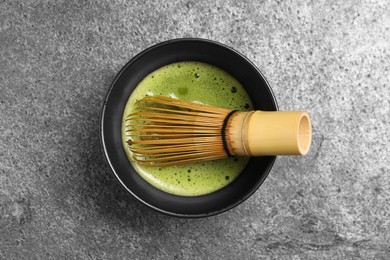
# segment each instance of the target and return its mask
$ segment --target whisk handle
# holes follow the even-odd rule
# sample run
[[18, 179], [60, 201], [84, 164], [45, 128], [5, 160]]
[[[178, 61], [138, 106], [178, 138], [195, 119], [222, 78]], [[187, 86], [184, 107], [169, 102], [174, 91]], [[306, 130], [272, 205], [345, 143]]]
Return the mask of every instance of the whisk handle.
[[256, 156], [279, 155], [306, 155], [310, 149], [312, 132], [310, 118], [308, 113], [304, 111], [253, 111], [249, 112], [240, 112], [238, 115], [231, 119], [230, 128], [226, 133], [230, 135], [229, 137], [232, 153], [237, 156]]

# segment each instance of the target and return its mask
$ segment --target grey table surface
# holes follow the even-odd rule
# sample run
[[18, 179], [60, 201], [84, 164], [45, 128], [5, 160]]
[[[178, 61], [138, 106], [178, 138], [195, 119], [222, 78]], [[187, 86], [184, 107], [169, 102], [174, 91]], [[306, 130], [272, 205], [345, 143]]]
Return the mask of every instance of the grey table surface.
[[[122, 259], [313, 259], [355, 258], [368, 259], [390, 259], [390, 196], [389, 155], [390, 117], [390, 1], [230, 1], [58, 1], [32, 1], [9, 0], [0, 2], [0, 259]], [[99, 142], [99, 115], [104, 97], [114, 76], [127, 61], [142, 50], [161, 41], [180, 37], [200, 37], [222, 42], [240, 51], [255, 63], [265, 75], [274, 91], [281, 110], [308, 109], [313, 120], [313, 141], [310, 153], [305, 157], [279, 157], [269, 176], [259, 190], [244, 203], [224, 214], [204, 219], [178, 219], [159, 214], [136, 201], [120, 186], [105, 163]]]

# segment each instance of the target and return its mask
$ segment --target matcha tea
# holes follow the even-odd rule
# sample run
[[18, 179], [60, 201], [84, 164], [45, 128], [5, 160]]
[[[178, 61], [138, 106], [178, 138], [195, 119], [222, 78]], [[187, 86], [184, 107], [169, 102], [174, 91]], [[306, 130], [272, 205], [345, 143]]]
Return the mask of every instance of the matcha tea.
[[130, 137], [126, 132], [125, 120], [127, 115], [130, 114], [134, 107], [134, 103], [147, 95], [158, 95], [211, 105], [234, 110], [248, 110], [252, 109], [252, 105], [246, 92], [240, 83], [228, 73], [214, 66], [208, 64], [197, 62], [178, 62], [162, 67], [145, 77], [138, 85], [131, 95], [126, 105], [123, 116], [122, 125], [122, 138], [123, 146], [132, 165], [143, 179], [157, 188], [172, 194], [184, 196], [197, 196], [207, 194], [223, 188], [234, 180], [242, 171], [248, 162], [249, 158], [231, 158], [219, 160], [203, 162], [180, 166], [166, 167], [160, 168], [140, 165], [133, 160], [129, 149], [126, 142]]

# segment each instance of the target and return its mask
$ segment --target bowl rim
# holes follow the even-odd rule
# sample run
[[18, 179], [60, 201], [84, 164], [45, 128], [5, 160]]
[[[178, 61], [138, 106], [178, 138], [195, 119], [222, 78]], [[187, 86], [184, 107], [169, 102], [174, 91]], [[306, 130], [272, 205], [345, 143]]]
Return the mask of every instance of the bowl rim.
[[249, 64], [261, 77], [264, 81], [267, 87], [266, 89], [271, 97], [271, 100], [276, 110], [279, 110], [277, 102], [274, 94], [269, 83], [263, 74], [254, 63], [241, 53], [227, 45], [210, 39], [200, 38], [185, 37], [183, 38], [177, 38], [166, 40], [150, 46], [138, 53], [125, 64], [117, 73], [112, 81], [104, 99], [100, 113], [99, 124], [100, 128], [99, 130], [100, 134], [99, 136], [101, 149], [103, 150], [105, 160], [108, 164], [111, 171], [122, 186], [135, 198], [141, 203], [154, 210], [165, 215], [181, 218], [200, 218], [213, 216], [221, 214], [234, 208], [242, 203], [254, 194], [257, 190], [264, 182], [272, 168], [276, 160], [277, 156], [273, 156], [268, 166], [263, 172], [264, 178], [244, 196], [240, 199], [226, 207], [209, 213], [190, 214], [174, 213], [176, 212], [167, 211], [150, 204], [138, 196], [128, 188], [118, 175], [111, 162], [109, 156], [104, 138], [104, 120], [106, 112], [107, 102], [113, 89], [115, 86], [117, 81], [127, 69], [132, 64], [142, 57], [145, 54], [157, 48], [167, 45], [180, 42], [199, 42], [219, 46], [233, 52]]

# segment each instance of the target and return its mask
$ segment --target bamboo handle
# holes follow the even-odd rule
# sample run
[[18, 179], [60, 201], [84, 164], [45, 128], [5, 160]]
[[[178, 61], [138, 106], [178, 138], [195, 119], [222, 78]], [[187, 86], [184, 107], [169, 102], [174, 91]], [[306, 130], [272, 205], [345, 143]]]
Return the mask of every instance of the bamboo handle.
[[230, 119], [227, 130], [226, 135], [228, 142], [228, 146], [232, 154], [238, 156], [256, 156], [279, 155], [307, 155], [311, 144], [311, 124], [309, 114], [304, 111], [252, 111], [250, 112], [240, 112]]

